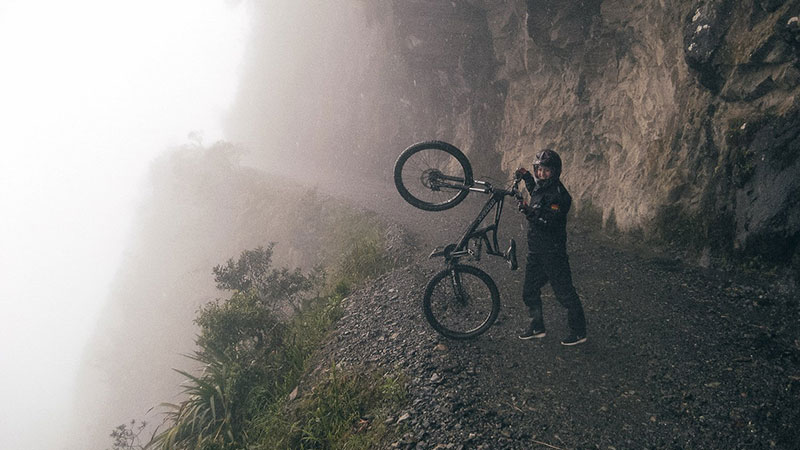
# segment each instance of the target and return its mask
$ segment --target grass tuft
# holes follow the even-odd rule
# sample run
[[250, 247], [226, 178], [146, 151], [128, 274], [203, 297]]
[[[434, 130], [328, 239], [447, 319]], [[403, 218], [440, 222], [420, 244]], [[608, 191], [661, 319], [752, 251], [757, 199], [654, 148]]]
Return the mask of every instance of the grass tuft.
[[384, 422], [389, 413], [405, 403], [407, 397], [405, 378], [397, 375], [384, 375], [356, 370], [343, 370], [333, 365], [317, 383], [311, 392], [292, 404], [286, 401], [263, 416], [259, 424], [263, 433], [254, 448], [259, 449], [284, 448], [309, 449], [368, 449], [380, 442], [392, 432]]

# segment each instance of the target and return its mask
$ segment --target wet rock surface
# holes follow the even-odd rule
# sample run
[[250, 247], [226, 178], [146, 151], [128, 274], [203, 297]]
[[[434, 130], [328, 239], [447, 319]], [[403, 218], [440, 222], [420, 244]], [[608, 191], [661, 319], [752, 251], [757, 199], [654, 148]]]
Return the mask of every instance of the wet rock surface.
[[519, 294], [524, 273], [511, 271], [500, 261], [484, 260], [476, 264], [491, 273], [501, 290], [503, 308], [497, 322], [485, 335], [470, 341], [453, 341], [440, 336], [425, 322], [420, 305], [424, 284], [442, 263], [425, 261], [423, 249], [417, 249], [417, 263], [387, 274], [345, 299], [343, 315], [324, 352], [341, 365], [403, 372], [408, 380], [409, 405], [384, 421], [401, 432], [398, 439], [383, 444], [385, 448], [428, 449], [637, 448], [797, 448], [800, 437], [800, 344], [797, 301], [788, 290], [760, 279], [743, 278], [741, 274], [715, 272], [685, 265], [672, 256], [642, 253], [588, 233], [571, 234], [570, 252], [577, 288], [582, 296], [589, 324], [589, 342], [571, 349], [558, 343], [566, 332], [565, 314], [546, 287], [544, 299], [548, 335], [542, 340], [522, 341], [515, 336], [527, 325]]

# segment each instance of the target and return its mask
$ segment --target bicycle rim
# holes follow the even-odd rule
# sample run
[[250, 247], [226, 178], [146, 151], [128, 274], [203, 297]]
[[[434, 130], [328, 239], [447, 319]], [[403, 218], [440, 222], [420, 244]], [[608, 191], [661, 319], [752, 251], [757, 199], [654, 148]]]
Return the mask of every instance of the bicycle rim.
[[437, 141], [431, 141], [413, 145], [404, 151], [397, 160], [394, 174], [396, 187], [403, 198], [414, 206], [424, 210], [437, 211], [450, 208], [461, 202], [469, 192], [468, 188], [472, 183], [472, 172], [471, 167], [466, 157], [461, 151], [449, 144]]
[[445, 336], [455, 339], [465, 339], [477, 336], [486, 331], [496, 319], [500, 308], [499, 294], [495, 285], [488, 274], [472, 266], [463, 266], [459, 265], [451, 269], [446, 269], [440, 272], [431, 279], [427, 287], [423, 303], [423, 309], [427, 320], [436, 331]]

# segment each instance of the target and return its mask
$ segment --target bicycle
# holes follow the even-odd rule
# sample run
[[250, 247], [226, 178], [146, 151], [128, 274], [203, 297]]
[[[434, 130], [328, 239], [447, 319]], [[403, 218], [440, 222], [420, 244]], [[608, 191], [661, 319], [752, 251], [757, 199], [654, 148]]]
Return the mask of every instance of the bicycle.
[[[510, 190], [496, 188], [488, 182], [474, 179], [470, 162], [463, 152], [451, 144], [440, 141], [425, 141], [410, 146], [399, 155], [394, 168], [394, 179], [397, 190], [406, 201], [417, 208], [428, 211], [440, 211], [452, 208], [463, 201], [470, 192], [479, 192], [490, 196], [480, 212], [457, 242], [435, 248], [428, 258], [443, 257], [447, 267], [436, 274], [427, 282], [422, 302], [422, 307], [427, 321], [439, 334], [454, 339], [467, 339], [476, 337], [487, 331], [497, 319], [500, 308], [499, 292], [493, 279], [485, 272], [477, 267], [459, 263], [462, 258], [480, 260], [484, 245], [487, 254], [504, 258], [512, 270], [517, 270], [516, 243], [511, 238], [508, 250], [504, 252], [499, 251], [497, 235], [505, 197], [513, 197], [522, 204], [523, 199], [518, 189], [519, 180], [515, 180]], [[482, 222], [494, 208], [495, 216], [492, 224], [479, 228]]]

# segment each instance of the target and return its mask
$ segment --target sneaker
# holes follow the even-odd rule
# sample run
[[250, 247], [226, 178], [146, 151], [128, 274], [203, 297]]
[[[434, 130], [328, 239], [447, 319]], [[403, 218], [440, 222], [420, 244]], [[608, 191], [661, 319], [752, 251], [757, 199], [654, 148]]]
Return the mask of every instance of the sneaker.
[[537, 328], [533, 322], [531, 322], [524, 332], [518, 336], [521, 340], [538, 339], [546, 337], [546, 331], [543, 327]]
[[570, 335], [561, 341], [561, 344], [567, 346], [572, 346], [581, 344], [586, 342], [587, 338], [585, 334], [581, 334], [571, 333]]

